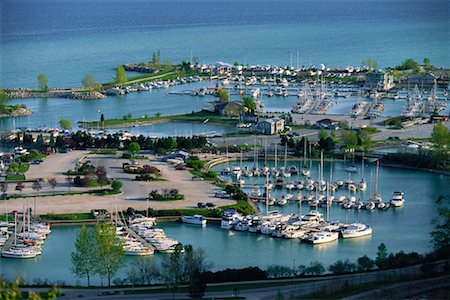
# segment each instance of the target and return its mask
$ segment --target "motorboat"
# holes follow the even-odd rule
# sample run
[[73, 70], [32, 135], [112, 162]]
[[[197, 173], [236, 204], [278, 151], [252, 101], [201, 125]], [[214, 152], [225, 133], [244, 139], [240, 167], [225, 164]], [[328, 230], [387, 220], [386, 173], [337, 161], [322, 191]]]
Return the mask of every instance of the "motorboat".
[[392, 198], [390, 202], [394, 207], [400, 207], [404, 205], [405, 201], [404, 197], [404, 193], [402, 192], [394, 192]]
[[345, 170], [346, 172], [355, 173], [358, 171], [356, 167], [354, 166], [349, 166], [345, 168]]
[[182, 222], [185, 223], [197, 225], [206, 225], [207, 221], [202, 215], [195, 215], [191, 216], [182, 216]]
[[318, 232], [318, 233], [307, 238], [305, 241], [312, 244], [319, 244], [331, 242], [337, 240], [339, 236], [339, 233], [337, 232], [333, 232], [321, 231], [323, 232]]
[[38, 255], [37, 251], [32, 250], [34, 249], [24, 248], [10, 248], [12, 249], [2, 251], [1, 255], [6, 258], [13, 258], [24, 259], [33, 258], [37, 256]]
[[369, 226], [359, 223], [352, 223], [348, 228], [343, 230], [342, 233], [342, 237], [345, 238], [354, 238], [369, 235], [373, 234], [372, 233], [372, 228]]

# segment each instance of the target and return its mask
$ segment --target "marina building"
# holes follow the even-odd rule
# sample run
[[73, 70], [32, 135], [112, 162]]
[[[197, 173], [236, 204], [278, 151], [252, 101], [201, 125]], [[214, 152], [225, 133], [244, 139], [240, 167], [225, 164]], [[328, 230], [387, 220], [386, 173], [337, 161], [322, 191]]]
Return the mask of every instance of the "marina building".
[[394, 87], [394, 79], [392, 74], [384, 71], [378, 71], [374, 72], [371, 72], [366, 74], [366, 79], [364, 87], [368, 90], [384, 91], [388, 91]]
[[270, 135], [277, 134], [284, 131], [285, 127], [285, 120], [276, 118], [277, 119], [263, 119], [258, 122], [255, 127], [257, 131], [263, 134]]

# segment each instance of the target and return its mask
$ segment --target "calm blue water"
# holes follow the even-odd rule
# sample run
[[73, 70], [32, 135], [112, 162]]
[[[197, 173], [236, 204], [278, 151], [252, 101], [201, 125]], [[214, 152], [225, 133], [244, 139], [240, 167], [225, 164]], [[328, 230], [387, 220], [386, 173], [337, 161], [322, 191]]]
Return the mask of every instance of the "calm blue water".
[[[313, 246], [301, 243], [297, 240], [278, 239], [256, 234], [223, 230], [218, 225], [210, 224], [203, 228], [186, 224], [168, 223], [159, 225], [170, 236], [184, 243], [205, 249], [208, 260], [214, 263], [214, 269], [237, 268], [249, 266], [259, 266], [263, 269], [272, 264], [279, 264], [292, 267], [294, 258], [296, 264], [308, 265], [310, 261], [317, 260], [327, 266], [339, 259], [348, 259], [355, 261], [359, 256], [367, 255], [373, 258], [376, 256], [377, 246], [382, 242], [386, 244], [389, 251], [396, 252], [402, 250], [423, 253], [431, 250], [431, 246], [429, 234], [432, 229], [431, 221], [436, 215], [435, 199], [441, 194], [450, 194], [450, 177], [431, 173], [386, 167], [380, 167], [380, 176], [379, 189], [385, 200], [389, 200], [394, 190], [405, 191], [406, 202], [404, 207], [385, 211], [346, 210], [334, 205], [331, 209], [330, 219], [346, 222], [358, 221], [373, 226], [373, 236]], [[76, 279], [70, 272], [70, 253], [75, 249], [73, 245], [79, 231], [79, 227], [55, 227], [46, 242], [41, 256], [30, 260], [0, 259], [0, 273], [10, 279], [21, 273], [29, 282], [35, 278], [48, 279], [53, 282], [57, 280], [62, 280], [75, 285]], [[351, 175], [353, 180], [359, 180], [363, 175], [368, 182], [368, 189], [364, 194], [356, 196], [364, 199], [373, 193], [374, 178], [374, 165], [365, 165], [363, 174], [360, 166], [357, 174]], [[271, 207], [286, 213], [306, 213], [310, 208], [304, 204], [300, 209], [297, 203], [289, 203], [283, 208]], [[349, 175], [343, 170], [347, 164], [336, 162], [333, 168], [333, 179], [346, 179]], [[125, 277], [128, 269], [136, 258], [126, 257], [124, 268], [120, 270], [117, 276], [121, 278]], [[326, 179], [329, 175], [329, 165], [325, 162], [324, 173]], [[163, 258], [164, 254], [155, 254], [154, 259], [159, 263]], [[317, 174], [317, 164], [313, 163], [313, 179]], [[260, 183], [264, 180], [252, 178], [249, 183]], [[94, 284], [100, 284], [99, 278], [93, 278]], [[277, 197], [286, 192], [276, 192]], [[260, 209], [264, 214], [264, 206]], [[284, 165], [281, 160], [279, 166]], [[53, 272], [48, 272], [50, 267]]]
[[205, 0], [124, 0], [2, 0], [1, 39], [1, 87], [36, 87], [38, 73], [46, 73], [50, 86], [80, 86], [82, 78], [88, 73], [93, 73], [99, 81], [110, 81], [114, 76], [114, 68], [119, 64], [150, 59], [153, 51], [161, 49], [163, 61], [167, 58], [176, 61], [190, 58], [191, 51], [200, 62], [213, 63], [219, 60], [231, 62], [238, 61], [250, 64], [290, 64], [293, 52], [293, 65], [297, 65], [297, 50], [299, 54], [299, 64], [304, 65], [324, 63], [331, 66], [359, 65], [363, 57], [373, 56], [382, 66], [399, 64], [403, 59], [411, 57], [421, 61], [425, 56], [438, 65], [449, 66], [449, 5], [447, 0], [371, 0], [367, 1], [351, 0], [302, 0], [298, 1], [286, 0], [271, 1]]

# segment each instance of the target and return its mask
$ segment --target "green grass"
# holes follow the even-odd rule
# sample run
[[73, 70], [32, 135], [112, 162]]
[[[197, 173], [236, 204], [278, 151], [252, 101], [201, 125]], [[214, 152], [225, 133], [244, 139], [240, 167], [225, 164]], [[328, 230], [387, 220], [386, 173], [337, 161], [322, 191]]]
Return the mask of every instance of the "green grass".
[[[209, 119], [208, 123], [215, 124], [230, 126], [235, 126], [239, 120], [225, 118], [206, 111], [200, 111], [187, 114], [174, 115], [164, 116], [158, 116], [137, 118], [119, 119], [109, 119], [104, 121], [104, 127], [113, 126], [118, 126], [131, 123], [148, 123], [155, 122], [162, 123], [177, 122], [198, 123], [202, 123], [206, 120]], [[84, 123], [83, 127], [95, 127], [98, 121], [92, 121]]]
[[40, 218], [45, 221], [54, 220], [71, 220], [75, 221], [84, 220], [93, 220], [95, 219], [92, 215], [91, 213], [81, 213], [61, 214], [54, 214], [50, 213], [45, 215], [40, 215]]
[[217, 173], [213, 171], [204, 172], [196, 170], [190, 170], [191, 174], [192, 174], [195, 176], [197, 176], [209, 181], [218, 181], [219, 179]]
[[89, 154], [93, 154], [106, 155], [116, 155], [117, 153], [117, 151], [115, 150], [108, 150], [104, 149], [106, 150], [94, 150], [89, 152]]
[[14, 181], [25, 180], [25, 175], [21, 174], [17, 175], [14, 175], [6, 176], [5, 180], [8, 181]]

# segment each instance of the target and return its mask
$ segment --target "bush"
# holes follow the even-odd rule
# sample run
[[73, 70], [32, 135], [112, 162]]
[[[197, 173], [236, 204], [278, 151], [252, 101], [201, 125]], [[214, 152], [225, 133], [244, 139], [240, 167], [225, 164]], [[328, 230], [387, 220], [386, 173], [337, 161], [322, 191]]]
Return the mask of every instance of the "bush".
[[356, 270], [356, 265], [352, 263], [347, 259], [345, 261], [339, 260], [334, 263], [334, 264], [329, 266], [329, 271], [333, 273], [338, 275], [341, 274], [350, 273]]
[[180, 200], [184, 199], [184, 195], [180, 194], [178, 189], [162, 189], [161, 193], [156, 190], [152, 190], [149, 194], [149, 199], [152, 200], [158, 201], [175, 200]]
[[262, 270], [257, 267], [247, 267], [249, 268], [237, 269], [228, 269], [215, 272], [211, 272], [209, 271], [204, 273], [207, 283], [231, 282], [246, 281], [250, 281], [263, 280], [267, 279], [267, 272]]
[[111, 185], [112, 190], [115, 192], [119, 192], [123, 185], [121, 181], [117, 180], [114, 180]]
[[271, 265], [266, 270], [268, 277], [273, 278], [282, 278], [291, 277], [293, 274], [293, 270], [290, 268], [285, 266], [277, 265]]
[[317, 261], [312, 261], [314, 262], [311, 262], [309, 267], [305, 268], [305, 274], [314, 275], [320, 275], [324, 273], [325, 272], [325, 268], [324, 267], [321, 263]]
[[358, 271], [363, 271], [361, 272], [372, 270], [375, 266], [375, 262], [366, 255], [365, 256], [358, 258], [357, 263], [358, 261]]

